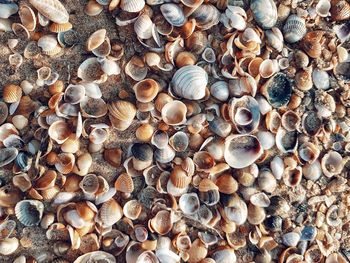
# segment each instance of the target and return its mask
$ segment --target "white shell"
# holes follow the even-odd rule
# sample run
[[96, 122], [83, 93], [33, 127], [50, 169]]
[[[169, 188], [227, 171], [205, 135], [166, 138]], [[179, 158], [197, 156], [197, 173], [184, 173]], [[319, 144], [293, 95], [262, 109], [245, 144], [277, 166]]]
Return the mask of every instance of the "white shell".
[[11, 32], [12, 30], [12, 24], [11, 20], [7, 19], [0, 18], [0, 32], [3, 31], [7, 32]]
[[15, 237], [11, 237], [13, 238], [8, 238], [1, 241], [0, 242], [0, 254], [3, 255], [9, 255], [15, 252], [17, 249], [19, 245], [19, 240]]
[[77, 258], [73, 263], [86, 263], [96, 261], [96, 262], [115, 263], [117, 262], [114, 256], [106, 252], [102, 251], [93, 251], [95, 252], [90, 252], [83, 255]]
[[277, 156], [275, 156], [270, 163], [270, 168], [273, 174], [277, 180], [279, 180], [281, 179], [284, 172], [284, 163], [281, 157]]
[[143, 14], [135, 21], [134, 26], [134, 30], [138, 37], [142, 39], [148, 39], [152, 37], [152, 27], [153, 23], [149, 16], [145, 14]]
[[264, 150], [268, 150], [272, 148], [275, 144], [275, 135], [272, 133], [268, 131], [259, 131], [257, 134], [257, 136]]
[[163, 106], [161, 114], [163, 120], [166, 124], [171, 125], [180, 125], [185, 123], [186, 121], [186, 117], [187, 109], [186, 105], [183, 102], [176, 100], [169, 102]]
[[225, 101], [227, 100], [229, 96], [229, 92], [228, 83], [224, 81], [217, 81], [211, 85], [210, 91], [212, 96], [220, 101]]
[[121, 0], [120, 4], [120, 8], [125, 11], [133, 13], [136, 13], [140, 11], [144, 8], [145, 4], [145, 1], [143, 0]]
[[108, 59], [104, 59], [100, 62], [102, 71], [109, 76], [114, 75], [119, 75], [121, 70], [120, 69], [119, 65], [116, 62], [116, 61]]
[[38, 46], [45, 52], [49, 52], [56, 48], [58, 44], [57, 39], [54, 35], [43, 35], [38, 41]]
[[30, 4], [31, 4], [43, 15], [50, 20], [56, 23], [61, 24], [67, 23], [69, 20], [69, 15], [67, 11], [60, 1], [58, 0], [29, 0]]
[[238, 225], [242, 225], [247, 220], [248, 214], [248, 209], [246, 204], [243, 200], [239, 198], [235, 203], [233, 206], [227, 207], [224, 208], [225, 214], [227, 218], [231, 221], [235, 222]]
[[329, 13], [331, 6], [331, 4], [329, 0], [321, 0], [317, 3], [316, 8], [316, 12], [319, 16], [323, 17], [327, 17], [330, 13]]
[[0, 18], [6, 19], [10, 17], [12, 15], [18, 12], [18, 5], [14, 3], [5, 4], [1, 4], [0, 2]]
[[301, 18], [296, 15], [292, 15], [290, 16], [289, 16], [283, 28], [284, 38], [287, 42], [292, 43], [293, 43], [297, 42], [303, 38], [306, 33], [307, 29], [306, 30], [305, 20]]
[[315, 181], [319, 179], [322, 174], [322, 170], [320, 162], [317, 160], [310, 164], [305, 164], [302, 168], [303, 175], [306, 179]]
[[186, 20], [186, 18], [181, 7], [178, 5], [172, 3], [169, 3], [161, 5], [160, 9], [166, 21], [167, 21], [172, 25], [178, 27], [179, 27], [185, 24]]
[[171, 82], [172, 88], [175, 94], [180, 97], [187, 99], [194, 100], [198, 100], [204, 98], [205, 94], [206, 87], [208, 82], [208, 76], [206, 72], [201, 67], [193, 65], [190, 65], [183, 67], [176, 71]]
[[330, 86], [330, 82], [328, 73], [325, 71], [317, 69], [314, 69], [312, 75], [312, 79], [315, 86], [319, 89], [323, 90], [327, 90]]

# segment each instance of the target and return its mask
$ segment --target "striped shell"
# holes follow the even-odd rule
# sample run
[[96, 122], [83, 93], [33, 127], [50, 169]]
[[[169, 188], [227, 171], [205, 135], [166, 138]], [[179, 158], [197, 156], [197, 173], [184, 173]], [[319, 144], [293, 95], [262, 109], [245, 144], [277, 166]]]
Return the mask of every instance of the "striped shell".
[[43, 203], [39, 201], [35, 200], [25, 200], [18, 202], [15, 207], [15, 213], [17, 218], [20, 222], [26, 226], [35, 226], [39, 224], [43, 215], [44, 207]]
[[201, 5], [192, 13], [191, 17], [192, 17], [197, 20], [196, 21], [196, 26], [202, 29], [202, 30], [206, 30], [219, 23], [220, 12], [219, 12], [217, 8], [212, 5]]
[[261, 27], [265, 29], [269, 29], [273, 27], [276, 24], [277, 20], [277, 8], [275, 2], [272, 0], [252, 0], [250, 5], [250, 9], [251, 9], [255, 20]]
[[111, 226], [117, 222], [122, 218], [123, 214], [123, 212], [122, 208], [116, 200], [112, 199], [110, 199], [110, 200], [104, 203], [100, 209], [100, 217], [102, 221], [103, 225], [107, 226]]
[[306, 33], [306, 29], [305, 20], [301, 18], [296, 15], [293, 15], [289, 16], [283, 28], [284, 38], [287, 42], [292, 43], [293, 43], [297, 42], [303, 38]]
[[3, 100], [7, 103], [12, 103], [20, 101], [20, 100], [22, 96], [22, 90], [20, 86], [10, 84], [10, 85], [5, 86], [3, 90]]
[[174, 93], [180, 97], [187, 99], [193, 100], [197, 100], [201, 99], [205, 96], [207, 83], [208, 83], [208, 76], [206, 72], [201, 67], [193, 65], [189, 65], [184, 67], [183, 67], [176, 71], [171, 82]]
[[167, 3], [169, 4], [163, 4], [160, 8], [161, 11], [164, 17], [170, 24], [174, 26], [179, 27], [185, 24], [186, 20], [186, 18], [184, 14], [182, 9], [177, 5], [172, 3]]
[[117, 179], [115, 182], [115, 189], [118, 191], [126, 193], [130, 193], [133, 192], [134, 188], [134, 184], [132, 179], [131, 176], [126, 173], [122, 173]]
[[68, 22], [69, 20], [69, 15], [67, 11], [60, 1], [56, 0], [29, 0], [30, 4], [32, 4], [39, 12], [50, 20], [56, 23], [63, 24]]
[[108, 105], [109, 113], [109, 117], [112, 123], [113, 127], [114, 127], [119, 130], [123, 130], [127, 129], [130, 125], [136, 114], [136, 107], [131, 103], [127, 101], [117, 101]]
[[142, 39], [148, 39], [152, 37], [152, 27], [153, 23], [149, 16], [145, 14], [143, 14], [135, 21], [134, 26], [134, 30], [138, 37]]
[[331, 1], [331, 7], [330, 11], [332, 20], [339, 21], [341, 21], [346, 20], [350, 18], [350, 4], [348, 1], [344, 0], [335, 0]]
[[122, 10], [133, 13], [136, 13], [140, 11], [144, 8], [145, 4], [145, 1], [143, 0], [121, 0], [120, 7]]

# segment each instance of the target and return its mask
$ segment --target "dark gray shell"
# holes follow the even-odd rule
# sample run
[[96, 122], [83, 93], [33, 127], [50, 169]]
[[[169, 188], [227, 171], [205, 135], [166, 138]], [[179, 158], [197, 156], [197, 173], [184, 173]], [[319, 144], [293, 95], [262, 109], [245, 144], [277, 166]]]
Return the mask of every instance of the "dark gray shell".
[[2, 167], [10, 163], [15, 160], [18, 154], [18, 150], [15, 148], [2, 148], [4, 149], [0, 149], [0, 167]]
[[266, 86], [267, 94], [267, 98], [269, 102], [274, 108], [278, 108], [283, 106], [287, 104], [290, 100], [292, 92], [292, 84], [289, 78], [283, 73], [278, 73], [265, 84]]
[[255, 20], [259, 26], [260, 26], [264, 29], [269, 29], [273, 27], [276, 24], [278, 15], [277, 12], [277, 8], [275, 2], [272, 0], [252, 0], [250, 6], [251, 9]]

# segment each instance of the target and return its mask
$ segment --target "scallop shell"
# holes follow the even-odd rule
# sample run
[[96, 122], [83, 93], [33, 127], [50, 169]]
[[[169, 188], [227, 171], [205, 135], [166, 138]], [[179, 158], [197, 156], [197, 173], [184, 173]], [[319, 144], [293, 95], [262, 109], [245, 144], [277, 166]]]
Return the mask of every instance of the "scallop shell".
[[40, 222], [43, 215], [44, 207], [44, 206], [40, 201], [34, 200], [24, 200], [19, 202], [18, 202], [15, 207], [15, 213], [17, 218], [23, 225], [28, 226], [34, 226], [39, 225]]
[[171, 82], [172, 88], [175, 94], [183, 98], [193, 100], [197, 100], [201, 99], [205, 96], [207, 83], [208, 83], [208, 75], [201, 67], [192, 65], [187, 66], [183, 67], [176, 71]]
[[161, 5], [160, 9], [164, 17], [170, 24], [174, 26], [179, 27], [185, 24], [186, 20], [185, 13], [184, 15], [183, 11], [180, 6], [177, 5], [172, 3], [169, 3]]
[[10, 84], [11, 85], [6, 85], [3, 89], [3, 99], [6, 103], [10, 103], [19, 102], [22, 96], [22, 91], [21, 87], [16, 85]]
[[25, 5], [21, 5], [18, 13], [21, 20], [21, 23], [30, 31], [34, 31], [36, 27], [36, 18], [35, 14], [31, 8], [29, 6]]
[[136, 99], [140, 102], [144, 103], [151, 102], [157, 95], [160, 89], [160, 86], [158, 82], [152, 79], [145, 79], [133, 85], [133, 89], [135, 93]]
[[290, 16], [289, 16], [283, 28], [284, 38], [288, 43], [293, 43], [297, 42], [303, 38], [307, 31], [306, 29], [305, 20], [301, 18], [296, 15], [292, 15]]
[[186, 117], [187, 109], [186, 105], [183, 102], [176, 100], [169, 102], [163, 106], [161, 114], [163, 120], [166, 124], [175, 126], [178, 125], [184, 124], [186, 121]]
[[64, 6], [63, 6], [59, 0], [30, 0], [29, 2], [43, 15], [50, 20], [56, 23], [60, 24], [67, 23], [69, 19], [69, 15], [67, 11]]
[[141, 11], [144, 7], [145, 5], [145, 1], [143, 0], [121, 0], [120, 3], [120, 8], [125, 11], [132, 13], [136, 13]]
[[116, 200], [112, 198], [108, 201], [104, 203], [103, 204], [99, 211], [99, 214], [102, 222], [104, 226], [111, 226], [117, 222], [122, 218], [123, 214], [123, 210], [122, 208]]
[[255, 20], [261, 27], [265, 29], [269, 29], [273, 27], [276, 24], [277, 20], [277, 8], [275, 2], [272, 0], [265, 1], [261, 0], [252, 0], [250, 4], [250, 8], [252, 11]]
[[234, 168], [238, 169], [246, 167], [250, 165], [260, 158], [263, 152], [263, 150], [259, 141], [255, 136], [249, 135], [232, 135], [227, 137], [225, 141], [225, 148], [224, 157], [228, 165]]

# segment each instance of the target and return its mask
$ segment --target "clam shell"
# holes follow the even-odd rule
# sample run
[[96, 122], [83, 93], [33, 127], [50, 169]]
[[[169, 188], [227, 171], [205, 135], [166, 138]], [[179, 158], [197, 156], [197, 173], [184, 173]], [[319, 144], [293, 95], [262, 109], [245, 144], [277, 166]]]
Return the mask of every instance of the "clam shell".
[[6, 103], [10, 103], [19, 102], [22, 96], [22, 91], [21, 87], [16, 85], [10, 84], [11, 85], [6, 85], [3, 89], [3, 99]]
[[157, 130], [153, 135], [151, 141], [151, 143], [159, 149], [163, 149], [167, 147], [168, 145], [169, 140], [168, 133], [164, 132], [166, 131]]
[[172, 3], [169, 3], [161, 5], [160, 9], [164, 17], [170, 24], [174, 26], [179, 27], [185, 24], [186, 20], [185, 13], [184, 15], [183, 11], [180, 6], [177, 5]]
[[72, 132], [71, 131], [68, 124], [64, 121], [62, 120], [58, 120], [51, 124], [48, 130], [48, 134], [50, 137], [52, 139], [58, 143], [58, 144], [62, 144], [63, 143], [68, 139]]
[[277, 20], [277, 8], [275, 2], [272, 0], [265, 1], [261, 0], [252, 0], [250, 4], [250, 8], [252, 11], [255, 21], [264, 29], [269, 29], [273, 27], [276, 24]]
[[305, 164], [302, 168], [302, 171], [303, 175], [306, 179], [315, 181], [319, 179], [322, 174], [322, 168], [320, 162], [317, 160], [312, 163], [308, 164], [310, 163]]
[[278, 149], [282, 152], [286, 153], [295, 151], [298, 145], [298, 142], [297, 131], [286, 131], [285, 129], [281, 128], [279, 128], [276, 135], [275, 140], [276, 138], [276, 145]]
[[190, 193], [192, 194], [185, 194], [180, 197], [179, 202], [179, 206], [182, 212], [187, 215], [191, 215], [196, 213], [199, 209], [200, 205], [198, 196], [194, 193]]
[[107, 31], [105, 30], [107, 29], [100, 29], [91, 34], [90, 36], [87, 41], [87, 42], [86, 46], [88, 51], [91, 51], [99, 47], [105, 40]]
[[0, 254], [3, 255], [9, 255], [15, 252], [19, 246], [19, 240], [15, 237], [11, 237], [13, 238], [7, 238], [1, 241], [0, 242]]
[[327, 17], [329, 14], [329, 12], [331, 8], [331, 4], [329, 0], [320, 0], [317, 4], [315, 8], [316, 8], [316, 12], [319, 16], [323, 17]]
[[171, 212], [165, 210], [161, 210], [156, 214], [154, 218], [152, 218], [149, 222], [149, 226], [150, 226], [152, 230], [161, 235], [165, 235], [171, 231], [173, 225]]
[[32, 187], [31, 179], [29, 177], [26, 173], [20, 173], [22, 174], [16, 175], [12, 178], [13, 185], [20, 189], [23, 193], [24, 192], [28, 190]]
[[56, 37], [53, 35], [44, 35], [38, 40], [37, 44], [42, 50], [45, 54], [49, 54], [55, 50], [58, 44]]
[[248, 213], [248, 209], [246, 204], [242, 199], [238, 198], [235, 203], [231, 205], [224, 208], [225, 216], [226, 216], [228, 220], [232, 221], [238, 225], [242, 225], [247, 219]]
[[27, 5], [21, 5], [18, 13], [21, 20], [21, 23], [30, 31], [34, 31], [36, 27], [36, 18], [35, 14], [31, 8]]
[[226, 138], [230, 133], [232, 129], [232, 128], [231, 124], [227, 122], [223, 119], [219, 117], [215, 117], [213, 120], [208, 122], [210, 130], [220, 137]]
[[156, 152], [155, 150], [154, 155], [156, 159], [159, 163], [166, 163], [170, 162], [174, 159], [175, 155], [175, 151], [168, 145], [167, 146], [161, 149], [156, 149]]
[[12, 32], [12, 24], [10, 20], [8, 19], [6, 19], [0, 18], [0, 31], [8, 32]]
[[15, 148], [2, 148], [4, 149], [0, 149], [0, 167], [2, 167], [14, 161], [16, 158], [18, 154], [18, 150]]
[[306, 33], [306, 29], [305, 20], [301, 18], [296, 15], [292, 15], [290, 16], [289, 16], [283, 28], [284, 38], [288, 43], [293, 43], [297, 42], [303, 38]]
[[120, 3], [120, 8], [125, 11], [132, 13], [136, 13], [140, 11], [144, 8], [145, 4], [145, 1], [143, 0], [121, 0]]
[[132, 103], [125, 101], [117, 101], [108, 105], [109, 113], [109, 117], [114, 128], [115, 128], [122, 131], [127, 129], [130, 125], [136, 114], [136, 108]]
[[122, 208], [116, 200], [112, 198], [108, 201], [104, 203], [103, 204], [99, 211], [99, 214], [102, 222], [104, 226], [111, 226], [117, 222], [122, 218], [123, 214], [123, 210]]
[[166, 124], [175, 126], [178, 125], [184, 124], [186, 121], [186, 117], [187, 109], [186, 105], [183, 102], [176, 100], [169, 102], [163, 106], [161, 114], [163, 120]]
[[12, 15], [18, 12], [18, 5], [14, 3], [0, 3], [0, 18], [5, 19], [9, 18]]
[[350, 3], [345, 0], [332, 0], [331, 3], [331, 7], [330, 11], [332, 20], [338, 21], [342, 21], [350, 18]]
[[211, 85], [210, 92], [212, 96], [220, 101], [226, 101], [229, 97], [229, 90], [228, 83], [224, 81], [218, 81]]
[[77, 76], [83, 80], [83, 81], [92, 82], [100, 82], [102, 81], [104, 72], [102, 71], [101, 66], [98, 59], [96, 58], [88, 58], [80, 65], [78, 69]]
[[10, 235], [11, 237], [12, 232], [15, 230], [16, 226], [16, 222], [13, 220], [6, 220], [0, 224], [0, 240], [2, 240], [7, 239]]
[[92, 251], [94, 252], [89, 252], [84, 254], [84, 255], [78, 257], [73, 263], [87, 263], [92, 260], [104, 262], [109, 263], [115, 263], [117, 262], [115, 257], [113, 255], [103, 251]]
[[57, 173], [53, 170], [47, 170], [35, 183], [35, 189], [38, 190], [45, 190], [54, 186], [56, 181], [57, 175]]
[[180, 132], [176, 132], [169, 140], [169, 144], [174, 148], [174, 150], [178, 152], [185, 152], [189, 144], [189, 138], [187, 134], [181, 131], [178, 131]]
[[325, 90], [329, 89], [330, 85], [330, 81], [328, 73], [325, 71], [317, 69], [314, 69], [312, 73], [312, 79], [314, 84], [318, 89]]
[[145, 14], [139, 16], [137, 20], [135, 21], [134, 26], [134, 30], [137, 36], [142, 39], [148, 39], [152, 37], [152, 29], [153, 23], [149, 16]]
[[331, 177], [340, 173], [342, 170], [344, 166], [343, 159], [341, 155], [338, 152], [334, 151], [329, 151], [328, 153], [324, 155], [321, 161], [321, 165], [324, 176]]
[[201, 99], [205, 96], [207, 83], [208, 83], [208, 75], [201, 67], [192, 65], [188, 65], [177, 70], [173, 77], [171, 82], [172, 88], [175, 94], [183, 98], [193, 100], [197, 100]]
[[131, 176], [125, 173], [122, 173], [122, 174], [118, 176], [117, 180], [116, 180], [114, 185], [116, 190], [125, 193], [132, 193], [134, 189], [134, 184]]
[[271, 78], [266, 82], [262, 88], [262, 92], [263, 94], [268, 100], [273, 107], [277, 108], [281, 107], [285, 105], [290, 101], [292, 90], [292, 85], [288, 77], [283, 73], [277, 73]]
[[139, 217], [142, 211], [142, 204], [138, 201], [134, 199], [132, 200], [128, 200], [130, 201], [126, 202], [123, 208], [123, 212], [125, 216], [126, 217], [132, 220], [137, 220]]
[[9, 112], [7, 105], [5, 102], [0, 102], [0, 125], [4, 123], [8, 116]]
[[205, 5], [201, 5], [197, 8], [195, 10], [191, 15], [195, 20], [196, 18], [196, 26], [202, 29], [202, 30], [206, 30], [209, 29], [215, 25], [217, 25], [219, 22], [220, 13], [216, 7], [210, 4], [203, 4]]
[[108, 110], [108, 107], [106, 103], [102, 98], [96, 99], [85, 96], [80, 102], [80, 108], [82, 111], [82, 116], [84, 117], [95, 118], [99, 118], [106, 115]]
[[144, 103], [151, 102], [157, 95], [160, 89], [160, 86], [158, 82], [152, 79], [144, 79], [133, 86], [133, 89], [135, 93], [136, 99], [140, 102]]
[[70, 173], [73, 169], [75, 161], [75, 156], [71, 153], [62, 153], [57, 156], [57, 161], [55, 164], [55, 168], [61, 173], [66, 174]]
[[23, 225], [28, 226], [34, 226], [39, 225], [40, 222], [43, 215], [44, 207], [44, 206], [40, 201], [34, 200], [24, 200], [19, 202], [18, 202], [15, 207], [15, 213], [17, 218]]
[[85, 14], [89, 15], [90, 16], [96, 16], [100, 14], [103, 10], [103, 6], [99, 4], [99, 3], [94, 0], [89, 0], [87, 4], [84, 9]]
[[284, 182], [287, 186], [294, 187], [300, 184], [302, 177], [302, 168], [299, 166], [294, 169], [295, 168], [286, 167], [288, 168], [284, 171], [283, 180]]
[[73, 26], [70, 22], [66, 22], [68, 23], [60, 24], [56, 23], [52, 23], [49, 28], [51, 32], [57, 33], [64, 32], [71, 30]]
[[148, 70], [145, 64], [142, 59], [136, 56], [133, 56], [126, 65], [125, 68], [125, 73], [129, 76], [134, 80], [136, 81], [140, 81], [142, 80], [146, 77]]
[[60, 24], [67, 23], [69, 19], [69, 15], [67, 11], [64, 6], [63, 6], [59, 0], [30, 0], [29, 2], [43, 15], [50, 20], [56, 23]]
[[224, 157], [228, 165], [229, 165], [233, 168], [240, 169], [248, 166], [255, 162], [258, 158], [259, 159], [263, 152], [263, 150], [259, 141], [255, 136], [249, 135], [233, 135], [226, 138], [225, 143], [225, 148]]
[[83, 176], [87, 174], [90, 167], [91, 167], [92, 163], [92, 158], [90, 154], [88, 153], [84, 153], [78, 156], [74, 166], [72, 172], [78, 175]]

